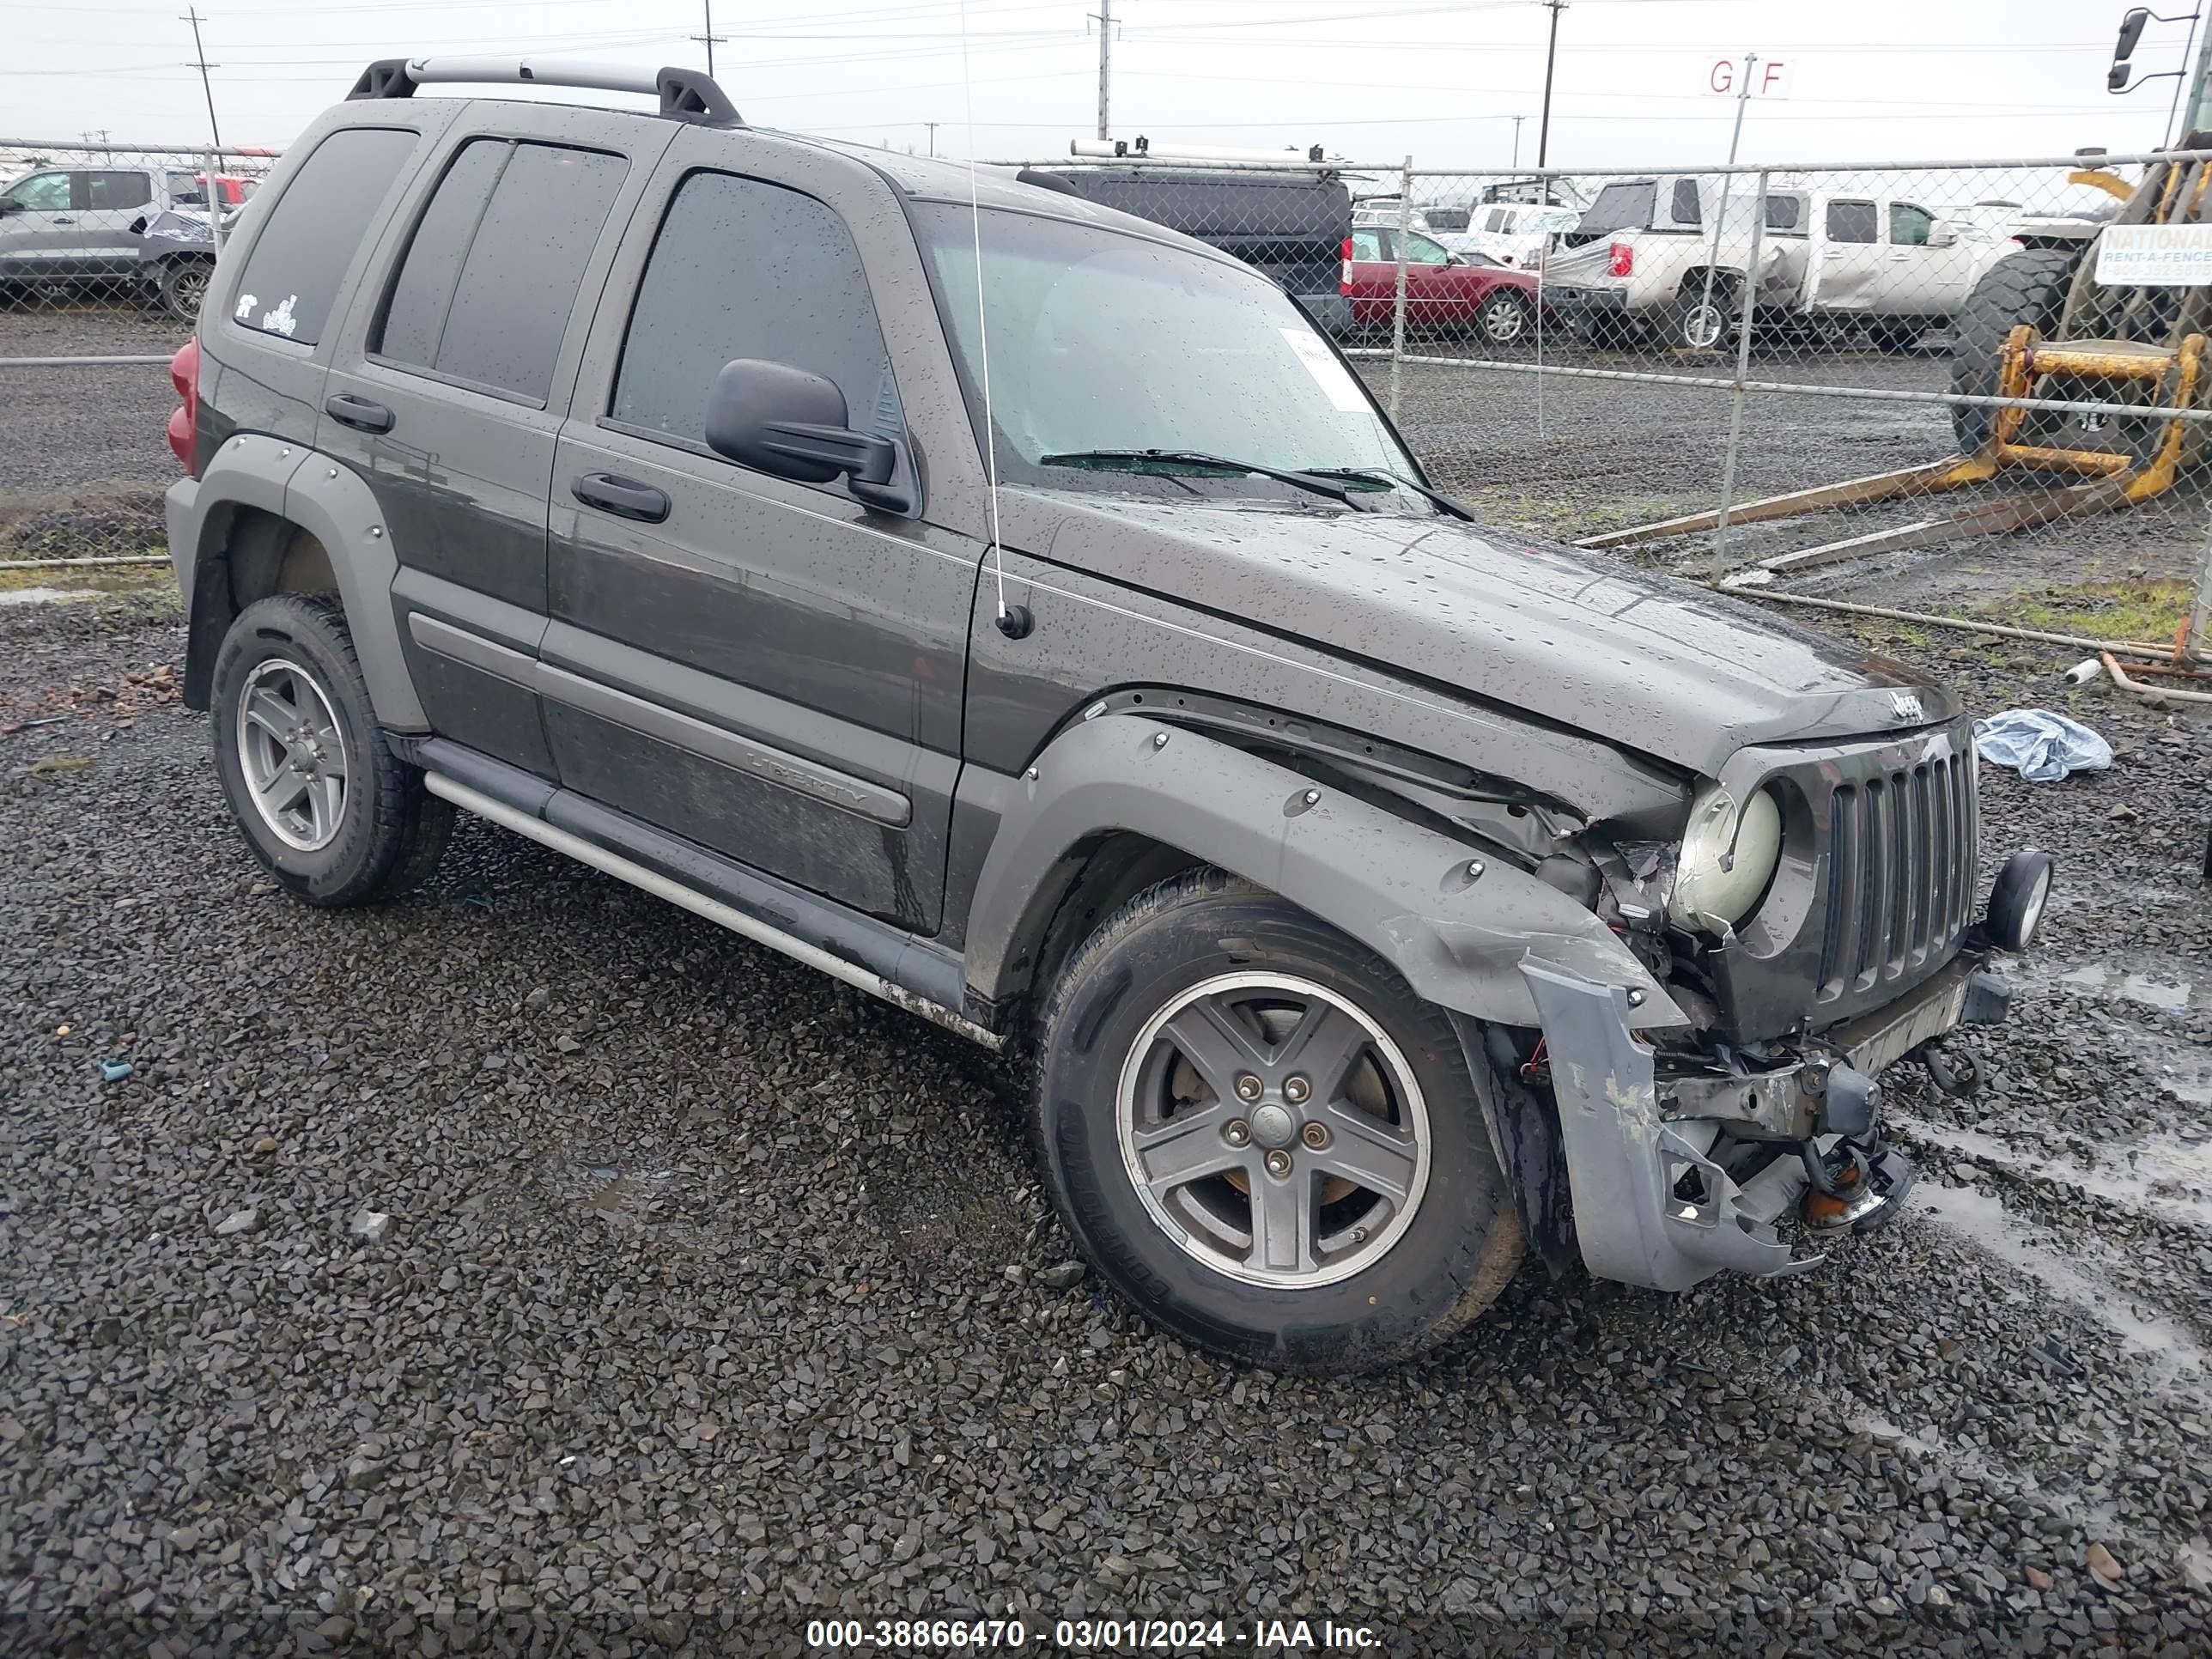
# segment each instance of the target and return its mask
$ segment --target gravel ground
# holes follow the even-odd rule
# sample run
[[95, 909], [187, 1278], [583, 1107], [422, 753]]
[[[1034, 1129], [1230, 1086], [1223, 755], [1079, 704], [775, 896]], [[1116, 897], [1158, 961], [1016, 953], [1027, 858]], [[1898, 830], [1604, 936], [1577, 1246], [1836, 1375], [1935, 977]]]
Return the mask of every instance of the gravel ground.
[[[2054, 787], [1988, 780], [1990, 846], [2035, 841], [2060, 853], [2066, 882], [2012, 1026], [1978, 1044], [1991, 1085], [1972, 1105], [1897, 1091], [1930, 1184], [1898, 1226], [1787, 1282], [1716, 1281], [1676, 1299], [1525, 1273], [1472, 1334], [1421, 1366], [1344, 1384], [1237, 1373], [1152, 1333], [1067, 1262], [1019, 1150], [1016, 1078], [980, 1050], [487, 825], [468, 823], [430, 889], [390, 909], [325, 916], [289, 904], [258, 877], [223, 814], [198, 719], [171, 702], [180, 630], [145, 599], [0, 611], [0, 723], [61, 717], [0, 738], [0, 836], [13, 851], [0, 945], [0, 1649], [94, 1652], [794, 1650], [822, 1613], [1206, 1614], [1237, 1632], [1293, 1612], [1367, 1620], [1395, 1650], [2199, 1655], [2212, 1650], [2206, 1348], [2212, 1346], [2212, 908], [2196, 877], [2212, 749], [2206, 730], [2091, 693], [2073, 699], [2122, 749], [2113, 772]], [[1966, 649], [1948, 664], [1983, 708], [2037, 696], [2050, 665]]]
[[[239, 844], [207, 766], [204, 721], [175, 706], [173, 599], [0, 609], [0, 1652], [795, 1652], [823, 1614], [1204, 1615], [1243, 1653], [1261, 1617], [1358, 1619], [1398, 1652], [2207, 1654], [2212, 1621], [2212, 903], [2201, 880], [2212, 730], [2100, 692], [2057, 692], [2050, 657], [1940, 647], [1978, 712], [2027, 702], [2071, 709], [2115, 739], [2115, 769], [2048, 787], [1985, 777], [1988, 846], [2053, 848], [2063, 884], [2009, 1025], [1974, 1042], [1990, 1085], [1969, 1103], [1896, 1079], [1895, 1111], [1928, 1179], [1899, 1225], [1786, 1282], [1715, 1281], [1676, 1298], [1525, 1273], [1472, 1333], [1420, 1366], [1344, 1384], [1236, 1372], [1153, 1334], [1071, 1265], [1021, 1150], [1017, 1076], [978, 1049], [501, 831], [468, 822], [430, 888], [386, 910], [323, 916], [277, 896]], [[1612, 453], [1657, 496], [1718, 456], [1710, 400], [1702, 427], [1638, 408]], [[1486, 444], [1462, 370], [1408, 371], [1408, 426], [1447, 477]], [[1560, 501], [1591, 486], [1569, 464], [1540, 481]], [[1596, 442], [1613, 386], [1600, 396], [1575, 416]], [[1838, 400], [1834, 422], [1884, 426]]]

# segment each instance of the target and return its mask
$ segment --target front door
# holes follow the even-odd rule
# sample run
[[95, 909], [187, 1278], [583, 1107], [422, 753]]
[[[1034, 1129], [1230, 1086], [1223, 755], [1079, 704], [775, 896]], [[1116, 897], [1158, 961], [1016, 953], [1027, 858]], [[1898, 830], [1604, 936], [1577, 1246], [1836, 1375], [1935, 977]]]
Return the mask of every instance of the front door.
[[622, 228], [617, 209], [635, 198], [659, 147], [635, 166], [625, 149], [642, 124], [574, 112], [541, 118], [521, 115], [458, 136], [397, 216], [365, 288], [380, 300], [361, 305], [327, 376], [317, 447], [360, 472], [374, 495], [400, 570], [392, 591], [410, 670], [435, 732], [549, 778], [554, 769], [539, 718], [534, 659], [546, 624], [546, 517], [555, 441], [591, 308], [578, 295], [595, 296]]
[[18, 181], [6, 192], [7, 210], [0, 215], [0, 273], [17, 276], [61, 274], [76, 252], [77, 215], [73, 204], [71, 174], [64, 170], [37, 173]]
[[[750, 470], [715, 455], [703, 442], [707, 403], [720, 368], [738, 358], [771, 359], [826, 377], [843, 393], [850, 426], [899, 439], [908, 422], [854, 228], [870, 204], [854, 170], [812, 163], [772, 145], [741, 172], [728, 135], [686, 132], [676, 140], [611, 280], [555, 464], [544, 718], [563, 787], [642, 817], [671, 834], [919, 933], [939, 925], [951, 791], [957, 775], [967, 623], [977, 571], [973, 544], [923, 520], [875, 510], [842, 482], [802, 484]], [[909, 285], [921, 282], [910, 230], [891, 226]]]
[[148, 220], [157, 212], [151, 173], [136, 169], [88, 170], [74, 175], [77, 191], [77, 258], [82, 270], [117, 275], [135, 275]]
[[1887, 276], [1875, 309], [1882, 314], [1912, 317], [1948, 317], [1960, 309], [1965, 301], [1970, 261], [1956, 246], [1930, 246], [1929, 238], [1936, 219], [1930, 210], [1906, 201], [1892, 201], [1887, 204]]

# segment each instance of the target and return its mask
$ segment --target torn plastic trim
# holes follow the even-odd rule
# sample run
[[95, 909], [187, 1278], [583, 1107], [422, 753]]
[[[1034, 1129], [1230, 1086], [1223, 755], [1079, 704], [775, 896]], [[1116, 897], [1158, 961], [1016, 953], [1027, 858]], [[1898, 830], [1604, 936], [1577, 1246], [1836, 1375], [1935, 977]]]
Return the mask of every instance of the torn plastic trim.
[[[1663, 1291], [1682, 1291], [1724, 1269], [1766, 1278], [1808, 1270], [1823, 1258], [1796, 1261], [1769, 1224], [1744, 1212], [1735, 1182], [1678, 1126], [1662, 1120], [1652, 1051], [1632, 1035], [1627, 993], [1563, 966], [1531, 959], [1520, 965], [1546, 1036], [1579, 1246], [1585, 1266], [1596, 1277]], [[1696, 1196], [1679, 1196], [1675, 1189], [1693, 1171], [1698, 1177]]]

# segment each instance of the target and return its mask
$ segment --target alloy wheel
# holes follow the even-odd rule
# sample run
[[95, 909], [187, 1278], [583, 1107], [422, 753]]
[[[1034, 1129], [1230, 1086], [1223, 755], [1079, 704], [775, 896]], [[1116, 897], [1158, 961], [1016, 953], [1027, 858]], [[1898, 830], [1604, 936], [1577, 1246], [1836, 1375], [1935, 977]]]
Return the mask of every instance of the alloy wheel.
[[343, 823], [348, 778], [348, 752], [329, 696], [304, 668], [287, 659], [270, 659], [255, 666], [241, 690], [236, 712], [236, 747], [247, 792], [262, 822], [287, 846], [304, 853], [319, 850], [335, 839]]
[[1344, 997], [1313, 981], [1276, 973], [1242, 973], [1213, 977], [1178, 993], [1140, 1030], [1122, 1067], [1115, 1110], [1124, 1168], [1151, 1217], [1188, 1255], [1231, 1279], [1277, 1289], [1318, 1288], [1373, 1266], [1402, 1237], [1418, 1210], [1427, 1184], [1432, 1146], [1423, 1095], [1402, 1051], [1370, 1017]]

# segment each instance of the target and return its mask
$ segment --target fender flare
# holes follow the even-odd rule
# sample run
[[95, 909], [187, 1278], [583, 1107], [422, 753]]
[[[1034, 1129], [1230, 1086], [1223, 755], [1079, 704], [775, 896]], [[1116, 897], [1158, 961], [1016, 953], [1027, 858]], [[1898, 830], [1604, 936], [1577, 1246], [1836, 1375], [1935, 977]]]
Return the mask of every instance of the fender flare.
[[1073, 726], [1051, 742], [1013, 787], [980, 877], [967, 934], [965, 971], [970, 997], [997, 1003], [1017, 989], [1060, 890], [1054, 870], [1103, 832], [1133, 831], [1208, 861], [1280, 895], [1378, 953], [1425, 1000], [1472, 1018], [1533, 1027], [1542, 1024], [1520, 964], [1534, 959], [1633, 994], [1637, 1027], [1680, 1025], [1687, 1019], [1666, 991], [1594, 914], [1500, 858], [1475, 858], [1469, 845], [1350, 793], [1187, 728], [1109, 713]]
[[214, 613], [214, 595], [203, 595], [199, 578], [222, 553], [210, 532], [221, 508], [235, 506], [252, 507], [297, 525], [319, 541], [327, 555], [379, 723], [398, 731], [427, 731], [429, 726], [405, 665], [390, 592], [398, 567], [374, 493], [354, 469], [310, 448], [263, 434], [240, 434], [227, 441], [212, 458], [187, 501], [171, 491], [172, 547], [194, 550], [186, 587], [195, 634]]

